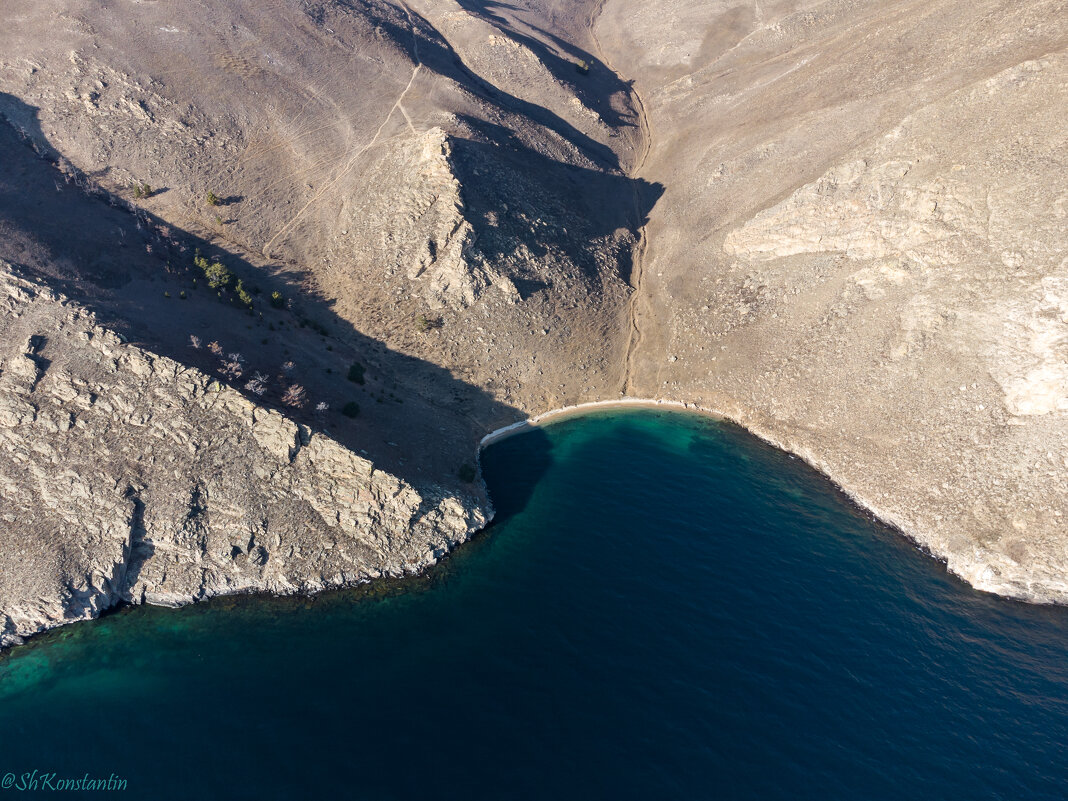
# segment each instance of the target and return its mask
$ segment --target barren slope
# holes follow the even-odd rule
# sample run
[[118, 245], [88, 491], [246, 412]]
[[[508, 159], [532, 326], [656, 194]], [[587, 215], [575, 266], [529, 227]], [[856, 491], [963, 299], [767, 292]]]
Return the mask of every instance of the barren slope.
[[598, 29], [614, 51], [630, 54], [654, 134], [644, 177], [664, 183], [665, 195], [653, 211], [636, 321], [640, 334], [630, 386], [635, 395], [679, 399], [720, 410], [818, 465], [863, 503], [905, 530], [977, 587], [1031, 599], [1068, 600], [1068, 317], [1066, 96], [1068, 9], [1063, 2], [722, 3], [632, 4], [610, 3]]

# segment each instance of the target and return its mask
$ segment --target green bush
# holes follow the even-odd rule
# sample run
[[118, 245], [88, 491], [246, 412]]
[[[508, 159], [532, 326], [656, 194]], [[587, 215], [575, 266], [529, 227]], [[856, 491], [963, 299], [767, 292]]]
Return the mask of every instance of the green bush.
[[209, 286], [214, 289], [223, 289], [229, 286], [233, 278], [229, 270], [219, 261], [213, 262], [204, 269], [205, 277], [207, 278]]
[[251, 296], [248, 291], [244, 288], [243, 283], [239, 278], [234, 290], [239, 301], [248, 308], [251, 309], [253, 305], [253, 301]]
[[416, 319], [416, 328], [421, 332], [426, 332], [443, 327], [443, 321], [441, 317], [434, 318], [428, 317], [424, 314], [420, 314]]
[[281, 292], [277, 291], [271, 292], [270, 303], [273, 308], [280, 309], [285, 308], [285, 299]]
[[208, 191], [206, 197], [207, 204], [211, 206], [217, 206], [221, 203], [221, 199], [212, 191]]
[[341, 413], [347, 417], [354, 418], [358, 416], [360, 412], [360, 407], [356, 402], [350, 401], [342, 407]]
[[361, 385], [365, 384], [364, 372], [365, 374], [365, 369], [363, 365], [355, 361], [349, 368], [347, 376], [348, 380], [354, 383]]

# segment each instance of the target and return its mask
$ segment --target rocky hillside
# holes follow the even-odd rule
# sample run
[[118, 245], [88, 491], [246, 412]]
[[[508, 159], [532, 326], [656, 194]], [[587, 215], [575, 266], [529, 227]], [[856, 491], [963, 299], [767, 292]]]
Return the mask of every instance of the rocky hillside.
[[422, 570], [487, 523], [487, 504], [473, 493], [459, 494], [431, 484], [414, 487], [330, 439], [256, 404], [198, 370], [125, 343], [77, 304], [13, 273], [9, 264], [0, 264], [0, 452], [0, 644], [6, 645], [50, 626], [92, 616], [121, 601], [173, 605], [239, 591], [309, 592]]

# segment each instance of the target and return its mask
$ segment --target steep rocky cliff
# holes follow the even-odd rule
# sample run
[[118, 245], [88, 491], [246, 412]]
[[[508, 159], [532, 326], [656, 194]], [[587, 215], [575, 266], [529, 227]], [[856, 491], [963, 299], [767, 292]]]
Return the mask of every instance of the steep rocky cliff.
[[455, 494], [431, 483], [417, 487], [386, 472], [321, 433], [313, 433], [275, 411], [262, 408], [199, 371], [125, 343], [79, 305], [13, 273], [9, 265], [0, 262], [0, 521], [0, 644], [7, 645], [44, 628], [92, 616], [121, 601], [173, 605], [238, 591], [307, 592], [420, 571], [487, 523], [488, 507], [474, 495]]

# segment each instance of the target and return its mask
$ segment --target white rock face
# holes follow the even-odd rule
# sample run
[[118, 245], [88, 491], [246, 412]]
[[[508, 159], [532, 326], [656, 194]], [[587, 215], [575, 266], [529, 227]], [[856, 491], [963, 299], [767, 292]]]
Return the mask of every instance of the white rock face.
[[455, 496], [435, 486], [415, 487], [385, 472], [322, 434], [312, 433], [275, 411], [264, 409], [196, 370], [125, 343], [73, 303], [17, 276], [4, 264], [0, 277], [0, 602], [0, 645], [9, 645], [34, 632], [96, 614], [119, 601], [177, 605], [221, 594], [248, 591], [309, 592], [422, 570], [487, 523], [487, 512], [474, 497]]
[[396, 154], [379, 167], [384, 174], [371, 181], [392, 188], [386, 196], [366, 205], [359, 216], [371, 221], [371, 227], [377, 230], [380, 243], [376, 259], [391, 265], [391, 271], [402, 273], [420, 289], [430, 307], [463, 309], [473, 305], [492, 281], [484, 261], [470, 251], [476, 239], [475, 231], [465, 216], [460, 183], [454, 173], [450, 140], [441, 128], [433, 128], [418, 137], [412, 137], [397, 149]]

